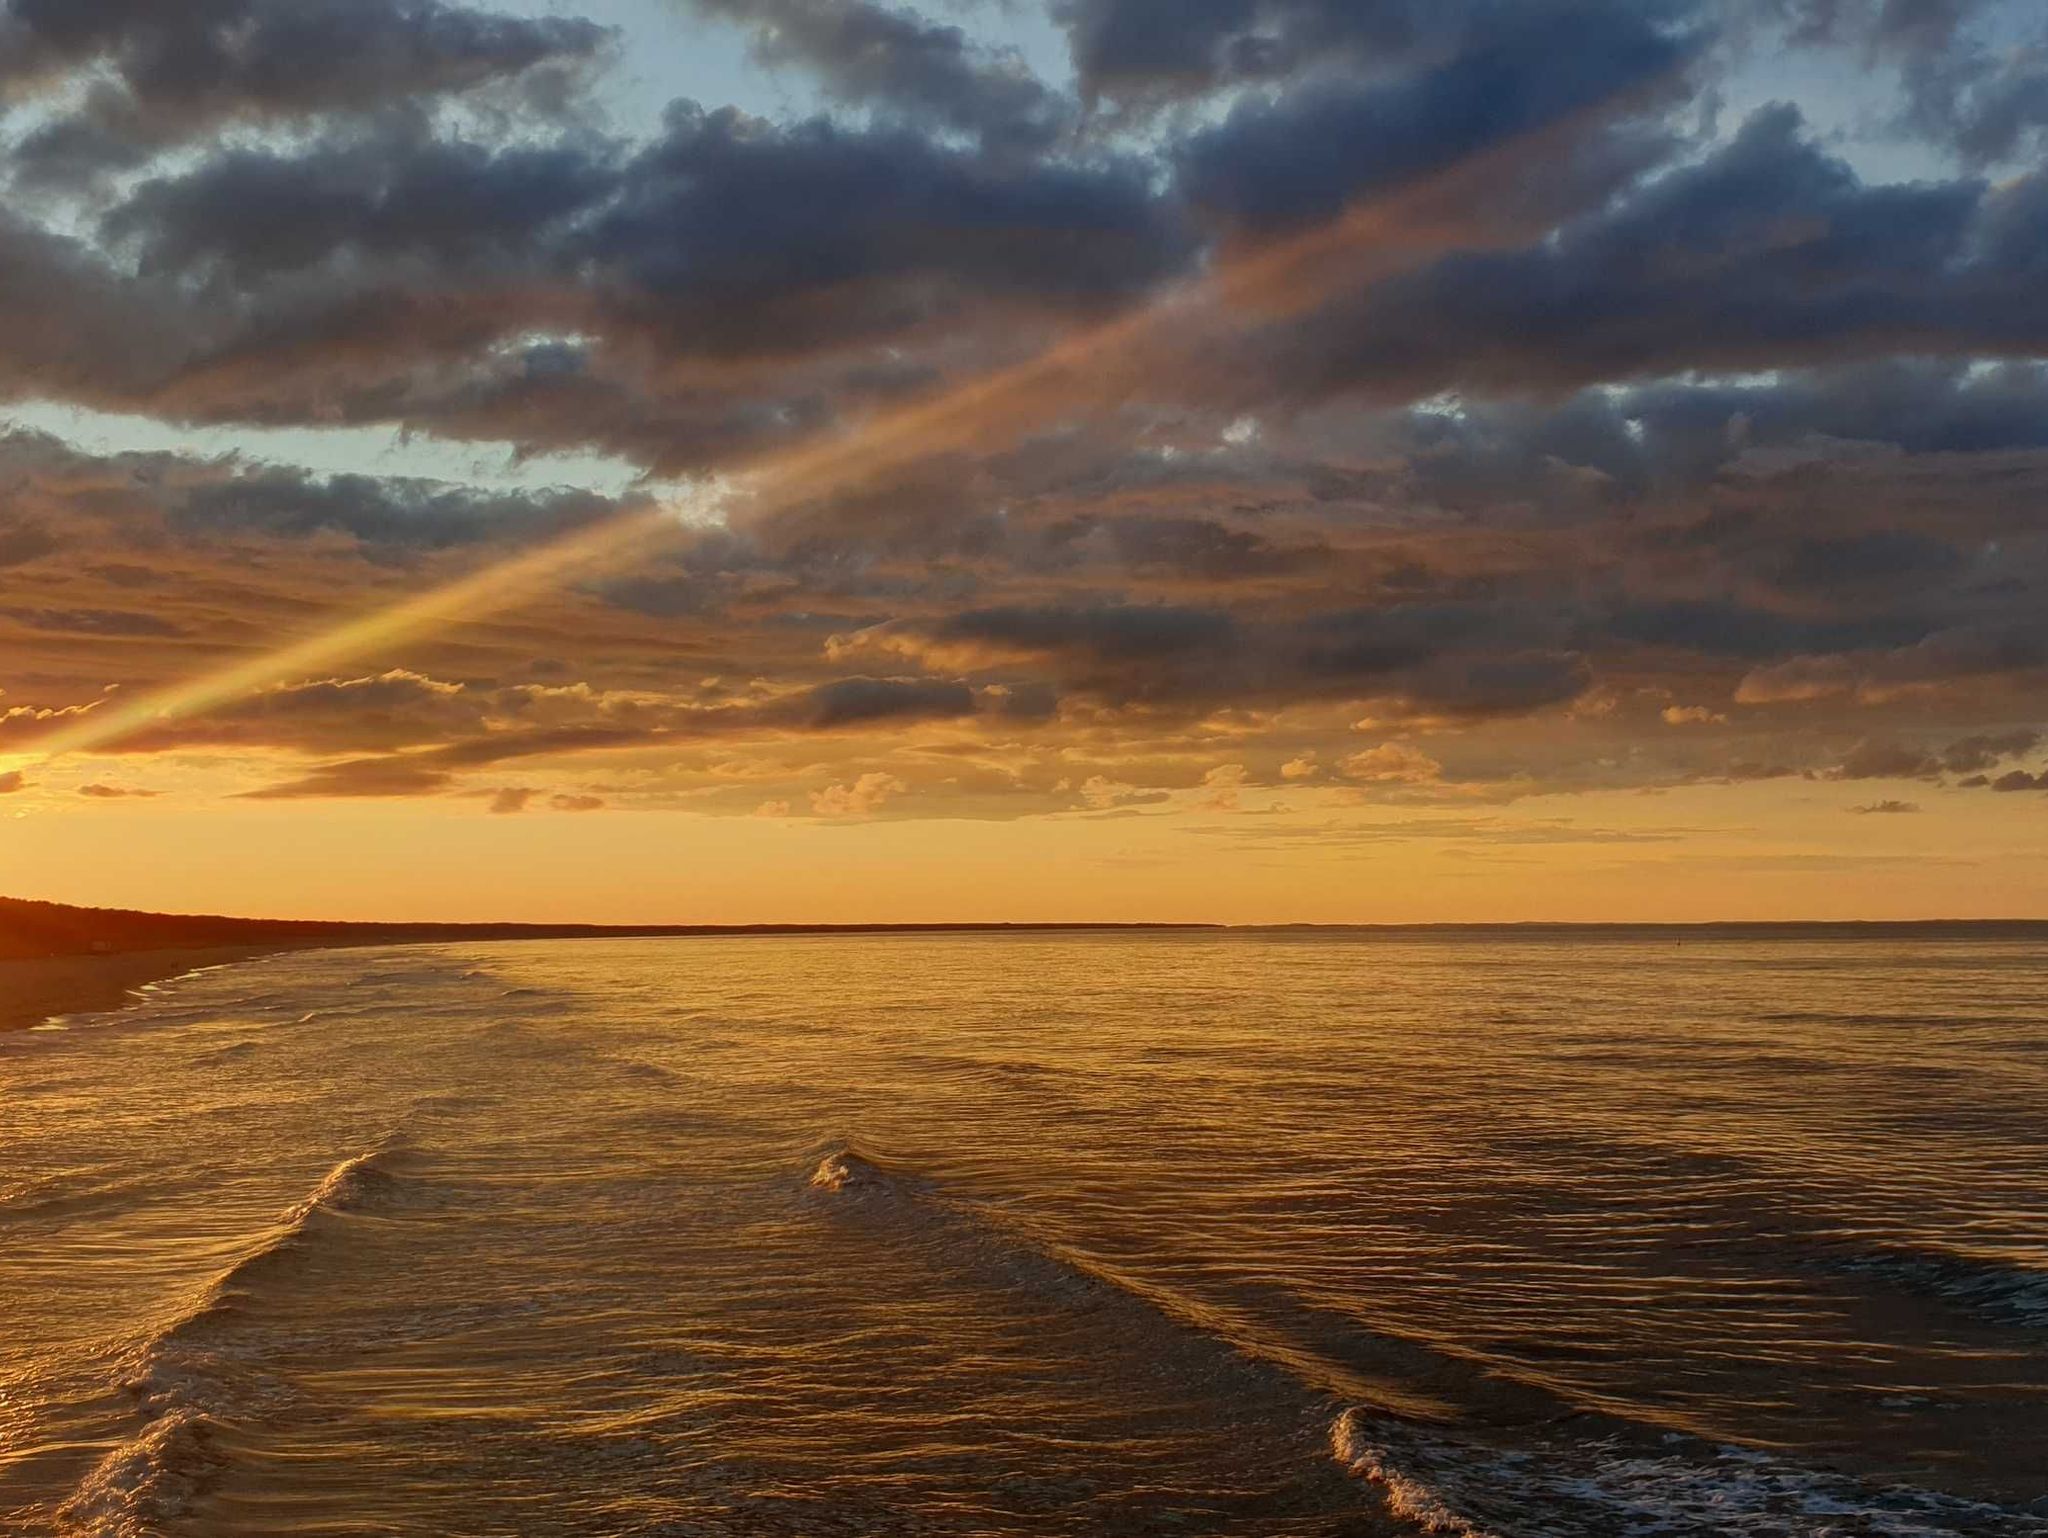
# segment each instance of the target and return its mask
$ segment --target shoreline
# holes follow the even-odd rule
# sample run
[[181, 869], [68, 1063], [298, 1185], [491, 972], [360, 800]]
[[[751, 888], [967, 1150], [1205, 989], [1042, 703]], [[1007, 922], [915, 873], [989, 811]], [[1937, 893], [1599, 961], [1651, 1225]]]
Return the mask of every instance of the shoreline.
[[[618, 929], [602, 926], [447, 925], [443, 926], [334, 926], [327, 935], [258, 937], [236, 944], [223, 935], [221, 943], [129, 948], [111, 951], [0, 955], [0, 1036], [33, 1030], [55, 1017], [116, 1011], [137, 1004], [139, 989], [195, 971], [294, 951], [377, 948], [403, 945], [594, 939], [765, 938], [839, 934], [923, 934], [1201, 929], [1209, 926], [1084, 924], [917, 924], [858, 926], [770, 925], [744, 926], [685, 926]], [[230, 929], [235, 921], [202, 921]], [[268, 921], [253, 921], [246, 927], [261, 928]]]
[[197, 920], [218, 930], [278, 928], [287, 932], [205, 944], [141, 946], [108, 952], [0, 953], [0, 1035], [33, 1029], [54, 1017], [119, 1010], [137, 1002], [137, 989], [191, 972], [292, 951], [426, 944], [590, 939], [783, 938], [865, 935], [903, 937], [986, 934], [1157, 933], [1284, 936], [1351, 933], [1392, 938], [1487, 934], [1506, 939], [1544, 937], [1592, 941], [1649, 936], [1670, 939], [1808, 938], [1843, 939], [1981, 938], [2048, 941], [2048, 919], [1758, 922], [1722, 921], [1671, 924], [1559, 923], [1278, 924], [1245, 926], [1195, 923], [962, 923], [847, 925], [776, 924], [623, 927], [516, 925], [331, 926], [270, 921]]
[[136, 990], [200, 969], [258, 959], [294, 947], [270, 946], [233, 946], [0, 959], [0, 1034], [32, 1030], [53, 1017], [120, 1010], [137, 1003]]

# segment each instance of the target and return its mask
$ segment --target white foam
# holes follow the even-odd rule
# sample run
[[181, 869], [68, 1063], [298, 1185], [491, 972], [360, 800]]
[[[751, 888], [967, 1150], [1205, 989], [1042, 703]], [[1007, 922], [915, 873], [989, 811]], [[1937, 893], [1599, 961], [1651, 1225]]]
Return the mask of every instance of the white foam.
[[811, 1188], [836, 1193], [848, 1192], [859, 1193], [890, 1190], [892, 1186], [886, 1175], [866, 1160], [848, 1150], [839, 1150], [824, 1156], [808, 1181]]
[[187, 1408], [167, 1412], [150, 1421], [134, 1438], [107, 1453], [56, 1512], [57, 1532], [65, 1538], [155, 1538], [166, 1524], [185, 1513], [209, 1476], [213, 1460], [208, 1445], [213, 1424], [198, 1410]]
[[1788, 1463], [1751, 1449], [1669, 1440], [1680, 1449], [1666, 1456], [1606, 1440], [1511, 1451], [1428, 1433], [1354, 1408], [1331, 1426], [1332, 1453], [1348, 1472], [1381, 1488], [1393, 1513], [1425, 1532], [1461, 1538], [1689, 1538], [1736, 1534], [1749, 1538], [1952, 1538], [2045, 1538], [2048, 1523], [2021, 1512], [1908, 1487], [1876, 1487]]

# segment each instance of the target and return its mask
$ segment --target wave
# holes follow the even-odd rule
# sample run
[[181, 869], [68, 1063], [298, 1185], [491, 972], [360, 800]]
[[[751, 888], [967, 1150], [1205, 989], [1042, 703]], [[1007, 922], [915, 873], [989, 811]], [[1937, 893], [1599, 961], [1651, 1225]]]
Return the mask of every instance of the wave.
[[404, 1147], [395, 1136], [335, 1165], [240, 1256], [202, 1288], [161, 1330], [125, 1360], [121, 1385], [133, 1398], [143, 1423], [134, 1435], [105, 1455], [57, 1510], [57, 1532], [67, 1538], [151, 1538], [188, 1508], [211, 1483], [221, 1466], [214, 1439], [228, 1420], [264, 1409], [277, 1394], [260, 1370], [259, 1351], [236, 1351], [226, 1336], [282, 1268], [291, 1264], [327, 1225], [382, 1208], [401, 1193], [405, 1178], [391, 1166]]
[[1674, 1433], [1639, 1445], [1618, 1438], [1494, 1448], [1350, 1408], [1334, 1421], [1330, 1434], [1331, 1454], [1346, 1471], [1380, 1489], [1391, 1513], [1422, 1532], [1458, 1538], [1583, 1538], [1736, 1535], [1757, 1538], [1837, 1538], [1850, 1533], [1875, 1538], [2041, 1538], [2048, 1525], [2026, 1512], [1902, 1486], [1881, 1487], [1798, 1466], [1753, 1449], [1703, 1443]]
[[215, 1423], [195, 1410], [176, 1410], [155, 1418], [140, 1434], [103, 1458], [55, 1513], [58, 1534], [72, 1538], [155, 1538], [165, 1524], [185, 1513], [218, 1470], [211, 1446]]
[[808, 1180], [810, 1190], [858, 1198], [869, 1197], [896, 1198], [910, 1189], [924, 1190], [923, 1182], [911, 1182], [850, 1147], [838, 1147], [826, 1153], [819, 1161]]
[[2015, 1260], [1975, 1255], [1945, 1249], [1899, 1245], [1846, 1252], [1829, 1257], [1823, 1264], [1831, 1271], [1858, 1276], [1967, 1307], [1998, 1322], [2034, 1328], [2048, 1328], [2048, 1270]]
[[[1583, 1406], [1422, 1342], [1370, 1333], [1351, 1320], [1344, 1359], [1331, 1355], [1328, 1340], [1304, 1347], [1254, 1302], [1188, 1297], [1019, 1226], [1010, 1214], [992, 1212], [888, 1161], [841, 1143], [822, 1152], [806, 1180], [807, 1192], [875, 1220], [915, 1223], [917, 1240], [943, 1247], [959, 1242], [987, 1255], [999, 1280], [1080, 1309], [1120, 1308], [1132, 1311], [1115, 1326], [1120, 1339], [1142, 1338], [1157, 1361], [1181, 1354], [1190, 1373], [1212, 1383], [1214, 1364], [1224, 1356], [1266, 1381], [1285, 1380], [1300, 1411], [1330, 1416], [1328, 1449], [1343, 1471], [1373, 1488], [1405, 1528], [1455, 1538], [1956, 1538], [2048, 1538], [2040, 1515], [1909, 1487], [1879, 1486]], [[1489, 1427], [1495, 1442], [1450, 1431], [1452, 1424]], [[1293, 1299], [1297, 1325], [1316, 1311]]]
[[805, 1183], [807, 1194], [827, 1199], [853, 1212], [915, 1225], [915, 1239], [966, 1271], [994, 1273], [1005, 1286], [1022, 1286], [1072, 1305], [1100, 1306], [1112, 1302], [1130, 1309], [1133, 1328], [1142, 1319], [1199, 1338], [1243, 1361], [1263, 1367], [1286, 1366], [1298, 1378], [1316, 1376], [1316, 1367], [1280, 1343], [1258, 1339], [1255, 1329], [1229, 1312], [1150, 1284], [1106, 1262], [1021, 1225], [1015, 1215], [998, 1213], [946, 1190], [927, 1177], [848, 1144], [836, 1144], [822, 1152]]

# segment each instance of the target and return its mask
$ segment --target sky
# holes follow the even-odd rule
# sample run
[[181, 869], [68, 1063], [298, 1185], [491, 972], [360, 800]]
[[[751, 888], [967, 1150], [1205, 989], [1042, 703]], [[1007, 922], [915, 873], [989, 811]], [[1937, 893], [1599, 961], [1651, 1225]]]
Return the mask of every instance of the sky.
[[0, 892], [84, 903], [309, 917], [677, 922], [1159, 919], [1255, 922], [2048, 917], [2048, 14], [2030, 0], [927, 0], [0, 0]]

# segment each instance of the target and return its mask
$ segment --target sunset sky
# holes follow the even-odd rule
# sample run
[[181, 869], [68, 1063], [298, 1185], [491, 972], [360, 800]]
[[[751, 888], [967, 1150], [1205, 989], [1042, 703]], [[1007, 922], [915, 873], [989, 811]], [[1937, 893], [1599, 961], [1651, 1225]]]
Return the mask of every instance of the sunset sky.
[[2048, 11], [2032, 0], [806, 0], [0, 0], [0, 893], [99, 904], [300, 916], [632, 921], [1705, 919], [2048, 915], [2048, 129]]

